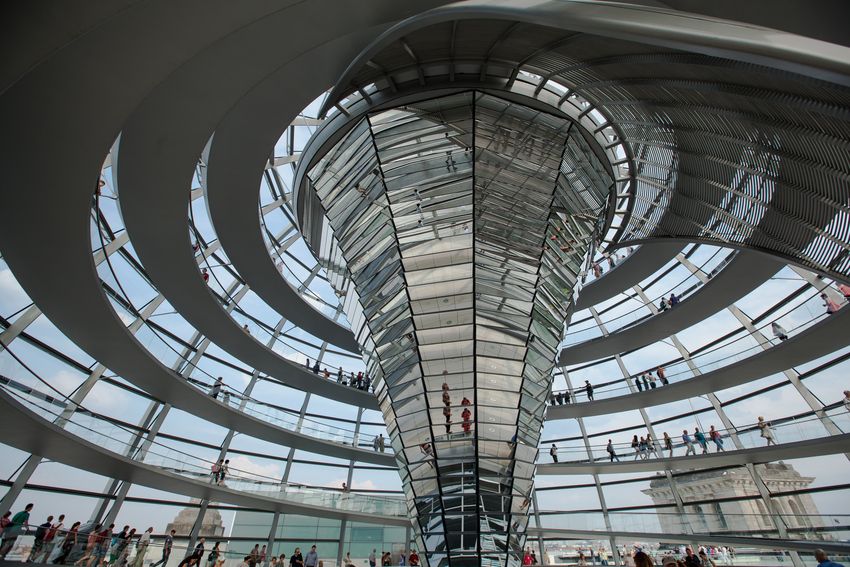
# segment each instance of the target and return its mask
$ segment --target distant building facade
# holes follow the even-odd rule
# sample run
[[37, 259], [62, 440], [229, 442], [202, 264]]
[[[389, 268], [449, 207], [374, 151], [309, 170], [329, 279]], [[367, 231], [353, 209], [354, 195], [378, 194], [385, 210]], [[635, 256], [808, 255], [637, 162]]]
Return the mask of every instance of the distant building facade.
[[[189, 535], [193, 527], [198, 516], [199, 508], [195, 507], [186, 507], [181, 510], [175, 518], [173, 522], [169, 523], [166, 528], [166, 534], [172, 530], [176, 530], [178, 536], [185, 537]], [[217, 510], [207, 509], [203, 519], [199, 537], [217, 537], [224, 535], [224, 528], [222, 519], [220, 514]], [[193, 498], [189, 501], [193, 504], [199, 504], [200, 500]]]
[[[655, 505], [664, 508], [658, 515], [662, 533], [683, 533], [684, 523], [694, 533], [732, 532], [737, 535], [758, 537], [763, 536], [777, 537], [777, 529], [750, 474], [744, 466], [724, 470], [681, 472], [673, 471], [676, 488], [685, 506], [686, 517], [682, 518], [676, 513], [675, 500], [666, 477], [660, 476], [650, 482], [650, 488], [642, 491], [651, 497]], [[833, 535], [827, 532], [817, 507], [809, 493], [772, 497], [771, 502], [784, 521], [790, 538], [815, 540], [833, 540]], [[754, 465], [771, 493], [798, 491], [807, 488], [816, 478], [803, 476], [790, 465], [779, 462]], [[716, 502], [720, 499], [751, 497], [745, 500]]]

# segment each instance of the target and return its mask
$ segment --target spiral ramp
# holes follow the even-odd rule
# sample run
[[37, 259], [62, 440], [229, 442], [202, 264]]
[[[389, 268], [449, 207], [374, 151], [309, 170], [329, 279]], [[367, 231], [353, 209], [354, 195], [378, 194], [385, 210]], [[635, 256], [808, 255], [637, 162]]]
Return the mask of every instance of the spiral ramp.
[[[564, 540], [604, 541], [616, 557], [626, 542], [698, 542], [786, 550], [797, 567], [814, 546], [845, 554], [850, 520], [839, 511], [849, 502], [847, 422], [836, 375], [847, 372], [848, 309], [826, 317], [820, 294], [845, 306], [839, 287], [850, 275], [850, 158], [850, 59], [831, 18], [813, 13], [794, 19], [717, 2], [710, 13], [694, 14], [675, 2], [606, 4], [584, 2], [522, 3], [372, 2], [369, 9], [337, 0], [302, 2], [83, 2], [41, 10], [28, 5], [6, 8], [5, 61], [0, 77], [2, 192], [0, 251], [15, 298], [2, 302], [3, 416], [13, 416], [1, 508], [17, 509], [36, 487], [37, 469], [81, 471], [107, 479], [100, 519], [115, 517], [138, 486], [211, 504], [338, 521], [341, 543], [348, 525], [410, 526], [396, 473], [415, 460], [406, 446], [373, 451], [372, 437], [386, 431], [373, 393], [337, 383], [336, 372], [365, 368], [343, 309], [346, 302], [299, 237], [292, 167], [321, 123], [372, 111], [399, 98], [479, 89], [557, 110], [583, 126], [615, 173], [614, 201], [573, 307], [556, 360], [553, 392], [570, 391], [573, 403], [547, 407], [528, 542], [537, 546]], [[724, 453], [608, 462], [603, 445], [663, 431], [713, 422], [727, 435]], [[211, 486], [200, 472], [226, 453], [271, 466], [268, 477], [238, 470], [232, 487]], [[726, 472], [755, 489], [735, 496], [694, 492], [694, 474], [713, 478]], [[765, 413], [777, 433], [775, 447], [756, 446], [752, 412]], [[634, 376], [664, 366], [671, 384], [637, 391]], [[630, 247], [638, 248], [597, 279], [589, 268]], [[199, 453], [168, 464], [150, 456], [194, 445]], [[804, 487], [798, 479], [827, 464], [839, 473]], [[216, 376], [225, 375], [227, 399], [209, 395]], [[659, 313], [658, 299], [681, 293], [677, 306]], [[788, 341], [772, 336], [773, 320], [790, 330]], [[350, 496], [337, 490], [339, 477], [356, 489]], [[595, 400], [587, 400], [583, 380], [595, 384]], [[558, 465], [547, 456], [551, 444], [560, 447]], [[304, 359], [321, 362], [318, 375], [304, 366]], [[56, 497], [75, 498], [65, 487], [55, 486]], [[211, 438], [195, 432], [203, 422], [211, 426]], [[56, 379], [63, 368], [74, 383]], [[121, 433], [97, 437], [107, 426]], [[636, 494], [625, 500], [621, 484]]]

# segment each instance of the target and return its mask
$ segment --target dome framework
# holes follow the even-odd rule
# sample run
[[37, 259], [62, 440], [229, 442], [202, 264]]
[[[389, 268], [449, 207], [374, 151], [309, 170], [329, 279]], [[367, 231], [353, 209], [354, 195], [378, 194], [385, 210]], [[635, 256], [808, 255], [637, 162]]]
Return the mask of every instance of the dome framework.
[[[253, 499], [251, 491], [287, 482], [298, 462], [349, 459], [347, 481], [367, 464], [392, 468], [407, 455], [374, 454], [363, 437], [380, 426], [361, 415], [380, 406], [374, 396], [314, 376], [303, 367], [303, 357], [352, 368], [357, 344], [340, 306], [354, 298], [332, 294], [321, 266], [298, 255], [295, 228], [272, 218], [300, 216], [277, 169], [297, 160], [295, 146], [269, 160], [269, 150], [282, 131], [300, 127], [295, 115], [336, 81], [320, 115], [340, 121], [401, 97], [428, 99], [477, 90], [537, 110], [550, 106], [588, 132], [593, 155], [612, 164], [616, 201], [605, 221], [603, 259], [640, 244], [638, 252], [678, 242], [677, 266], [705, 286], [687, 301], [706, 310], [694, 321], [707, 321], [717, 304], [758, 344], [743, 351], [753, 359], [718, 371], [718, 385], [747, 385], [774, 369], [800, 398], [810, 418], [839, 444], [844, 422], [816, 398], [808, 376], [792, 367], [829, 355], [842, 364], [843, 314], [807, 322], [773, 353], [763, 321], [745, 314], [720, 290], [738, 271], [765, 287], [789, 270], [771, 273], [764, 253], [794, 267], [792, 276], [806, 283], [807, 307], [823, 292], [836, 302], [842, 299], [827, 282], [847, 282], [847, 48], [733, 20], [752, 18], [726, 6], [725, 21], [674, 9], [579, 2], [489, 6], [473, 2], [431, 11], [440, 2], [378, 3], [368, 14], [336, 2], [239, 6], [189, 3], [168, 7], [155, 3], [74, 6], [74, 17], [21, 12], [3, 20], [51, 33], [9, 33], [16, 49], [5, 70], [2, 94], [4, 202], [0, 252], [28, 300], [4, 313], [4, 361], [37, 377], [49, 377], [47, 360], [57, 360], [81, 377], [73, 389], [52, 380], [4, 381], [3, 403], [12, 411], [24, 410], [12, 445], [29, 454], [20, 471], [11, 471], [2, 505], [11, 507], [46, 457], [110, 478], [93, 515], [114, 518], [134, 481], [168, 491], [162, 469], [145, 469], [168, 445], [179, 411], [223, 428], [220, 448], [177, 435], [213, 460], [230, 449], [256, 455], [278, 451], [250, 446], [235, 435], [284, 444], [285, 473], [274, 478], [243, 476], [240, 494], [196, 485], [202, 461], [182, 466], [179, 493], [198, 495], [204, 508], [213, 500], [287, 513], [323, 514], [347, 522], [402, 523], [401, 517], [376, 518], [373, 506], [391, 510], [395, 502], [332, 498], [321, 490], [307, 503], [274, 496]], [[656, 300], [635, 280], [643, 307], [655, 317], [622, 349], [614, 340], [572, 343], [559, 355], [556, 385], [582, 373], [569, 358], [585, 349], [583, 365], [617, 364], [631, 393], [629, 354], [668, 336], [687, 367], [686, 311], [657, 315]], [[659, 401], [636, 395], [548, 410], [547, 432], [563, 417], [580, 426], [585, 444], [608, 433], [593, 430], [592, 417], [632, 406], [648, 430], [662, 420], [651, 413]], [[567, 511], [538, 506], [533, 493], [530, 534], [542, 538], [601, 536], [623, 541], [625, 530], [608, 511], [600, 530], [558, 529]], [[121, 460], [99, 448], [87, 460], [59, 451], [59, 445], [89, 440], [91, 419], [111, 425], [121, 419], [124, 463], [106, 471], [96, 459]], [[790, 549], [809, 550], [785, 501], [761, 490], [775, 537]], [[124, 416], [94, 410], [98, 393], [109, 387], [133, 396], [139, 409]], [[216, 374], [234, 371], [246, 377], [227, 405], [207, 395]], [[713, 243], [742, 251], [722, 267], [693, 265], [688, 259]], [[701, 362], [688, 368], [726, 430], [733, 428], [726, 399], [700, 384]], [[617, 328], [599, 301], [585, 300], [603, 335]], [[357, 417], [327, 421], [321, 407], [334, 401], [351, 406]], [[115, 205], [93, 196], [100, 170], [114, 190]], [[590, 463], [603, 510], [606, 470]], [[299, 277], [281, 279], [274, 264], [285, 257]], [[43, 312], [63, 338], [46, 338], [38, 321]], [[778, 29], [803, 29], [810, 16], [788, 23], [770, 16]], [[623, 279], [633, 256], [598, 282]], [[258, 210], [255, 188], [260, 177], [271, 196]], [[818, 455], [841, 455], [833, 444], [816, 442]], [[670, 403], [686, 399], [686, 387], [664, 393]], [[213, 272], [212, 293], [200, 277], [200, 265]], [[664, 509], [684, 517], [689, 513], [676, 499]], [[304, 153], [327, 142], [324, 127]], [[796, 301], [788, 296], [760, 318]], [[735, 449], [747, 455], [751, 449], [744, 438]], [[303, 26], [323, 15], [323, 27]], [[36, 442], [54, 434], [58, 444]], [[747, 471], [757, 487], [759, 470]], [[31, 344], [47, 358], [27, 353]], [[190, 250], [201, 239], [200, 257]], [[551, 472], [570, 474], [568, 464]], [[670, 487], [677, 475], [666, 469]]]

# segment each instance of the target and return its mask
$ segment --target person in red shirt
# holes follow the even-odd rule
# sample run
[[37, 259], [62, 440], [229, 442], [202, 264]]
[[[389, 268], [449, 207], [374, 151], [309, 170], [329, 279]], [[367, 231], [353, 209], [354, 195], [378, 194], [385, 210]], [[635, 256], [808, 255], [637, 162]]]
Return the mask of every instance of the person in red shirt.
[[469, 434], [470, 430], [471, 422], [470, 424], [471, 413], [469, 409], [465, 408], [462, 413], [462, 417], [463, 421], [462, 426], [465, 433]]
[[205, 282], [208, 283], [210, 277], [208, 273], [207, 268], [203, 268], [202, 271], [202, 276]]
[[409, 565], [414, 566], [418, 566], [419, 564], [419, 558], [415, 550], [411, 550], [411, 553], [409, 557]]

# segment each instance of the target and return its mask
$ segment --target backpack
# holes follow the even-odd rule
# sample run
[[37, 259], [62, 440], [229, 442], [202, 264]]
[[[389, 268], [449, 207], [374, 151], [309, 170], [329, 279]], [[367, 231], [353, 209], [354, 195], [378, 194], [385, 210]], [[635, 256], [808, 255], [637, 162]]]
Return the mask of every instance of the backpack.
[[44, 542], [51, 542], [55, 537], [58, 531], [58, 529], [61, 524], [56, 525], [52, 526], [48, 529], [44, 538]]
[[50, 529], [51, 525], [50, 523], [41, 524], [37, 529], [35, 533], [35, 540], [44, 540], [49, 529]]
[[211, 472], [214, 473], [218, 472], [218, 465], [215, 463], [213, 463], [211, 467]]

